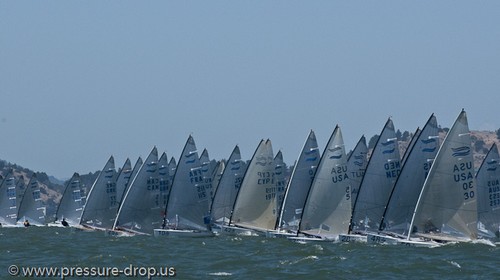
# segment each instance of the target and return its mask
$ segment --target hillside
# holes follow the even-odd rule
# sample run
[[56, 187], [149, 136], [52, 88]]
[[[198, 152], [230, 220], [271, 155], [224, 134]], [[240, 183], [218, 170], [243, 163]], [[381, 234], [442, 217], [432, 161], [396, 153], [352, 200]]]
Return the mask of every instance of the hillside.
[[[0, 159], [0, 176], [2, 176], [2, 180], [7, 175], [8, 171], [12, 168], [15, 178], [23, 180], [25, 186], [28, 184], [31, 176], [35, 173], [41, 186], [41, 198], [47, 206], [47, 210], [46, 211], [47, 217], [54, 217], [56, 209], [64, 191], [65, 185], [64, 183], [55, 183], [59, 180], [57, 180], [43, 172], [35, 172], [27, 168], [16, 165]], [[81, 175], [81, 181], [86, 186], [91, 186], [97, 176], [98, 172], [90, 173], [86, 175]]]

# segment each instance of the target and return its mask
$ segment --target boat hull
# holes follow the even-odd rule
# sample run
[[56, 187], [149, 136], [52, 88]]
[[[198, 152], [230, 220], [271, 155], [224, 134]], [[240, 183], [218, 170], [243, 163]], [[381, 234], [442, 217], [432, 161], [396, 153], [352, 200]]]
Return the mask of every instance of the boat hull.
[[267, 231], [266, 233], [266, 237], [271, 238], [288, 238], [295, 237], [298, 235], [295, 233], [280, 231]]
[[401, 239], [393, 237], [381, 234], [370, 233], [368, 234], [367, 235], [367, 243], [370, 244], [378, 244], [391, 245], [395, 245], [400, 244], [399, 241]]
[[359, 242], [366, 243], [367, 241], [367, 237], [366, 235], [352, 234], [340, 234], [339, 237], [338, 241], [341, 242], [349, 243], [352, 242]]
[[214, 233], [210, 231], [188, 230], [184, 230], [166, 229], [154, 229], [154, 236], [157, 237], [209, 237], [214, 236]]
[[261, 235], [257, 232], [251, 229], [236, 227], [232, 226], [222, 225], [220, 230], [220, 234], [223, 235], [227, 235], [236, 236], [234, 235], [241, 236], [257, 236]]

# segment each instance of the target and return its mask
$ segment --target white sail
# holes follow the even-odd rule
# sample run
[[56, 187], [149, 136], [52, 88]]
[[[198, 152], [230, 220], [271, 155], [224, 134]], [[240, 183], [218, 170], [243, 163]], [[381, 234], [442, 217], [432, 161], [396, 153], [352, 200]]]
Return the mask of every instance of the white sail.
[[62, 221], [63, 219], [70, 225], [76, 225], [80, 224], [80, 219], [84, 204], [82, 198], [82, 192], [81, 187], [80, 176], [78, 173], [74, 173], [71, 179], [67, 182], [66, 187], [64, 191], [56, 211], [56, 221]]
[[381, 225], [380, 230], [404, 236], [408, 235], [411, 221], [415, 207], [430, 168], [439, 148], [438, 124], [435, 116], [431, 115], [422, 130], [418, 130], [412, 141], [406, 153], [406, 159], [389, 200]]
[[157, 148], [154, 146], [152, 150], [133, 179], [126, 193], [122, 203], [119, 208], [113, 228], [146, 234], [152, 234], [154, 229], [160, 226], [164, 213], [164, 209], [161, 205], [158, 167], [158, 155]]
[[351, 225], [351, 232], [372, 231], [377, 231], [394, 184], [400, 172], [401, 165], [398, 144], [394, 127], [392, 120], [389, 118], [384, 127], [372, 152], [365, 171], [354, 206], [353, 211]]
[[489, 238], [500, 237], [500, 157], [497, 146], [494, 142], [477, 173], [476, 178], [477, 183], [478, 225], [481, 234]]
[[160, 189], [159, 187], [160, 195], [160, 208], [165, 209], [168, 201], [168, 197], [170, 193], [172, 185], [172, 180], [170, 179], [169, 166], [168, 158], [166, 153], [163, 153], [158, 162], [158, 167], [159, 183]]
[[114, 220], [115, 219], [118, 205], [117, 190], [116, 186], [117, 174], [113, 156], [111, 156], [96, 179], [90, 190], [86, 200], [87, 200], [80, 219], [80, 224], [86, 226], [102, 229], [107, 229], [112, 228]]
[[300, 154], [295, 164], [289, 181], [287, 186], [278, 224], [279, 229], [295, 232], [297, 232], [300, 221], [307, 196], [316, 172], [316, 170], [320, 160], [320, 155], [315, 134], [312, 130], [311, 130], [304, 144]]
[[20, 204], [18, 214], [18, 222], [21, 224], [26, 221], [31, 225], [43, 226], [45, 224], [46, 210], [46, 205], [42, 200], [40, 194], [40, 184], [37, 178], [36, 174], [33, 174], [27, 187]]
[[276, 189], [274, 177], [274, 160], [272, 147], [270, 139], [266, 141], [261, 140], [248, 166], [241, 186], [236, 199], [233, 213], [230, 223], [241, 227], [263, 231], [270, 230], [274, 230], [278, 214], [276, 211]]
[[477, 205], [473, 158], [471, 146], [471, 138], [465, 111], [462, 110], [443, 142], [432, 165], [418, 200], [411, 224], [412, 236], [430, 236], [434, 239], [448, 238], [465, 239], [474, 239], [477, 234], [476, 224], [477, 220]]
[[166, 218], [166, 225], [168, 229], [185, 230], [197, 230], [206, 231], [210, 222], [208, 214], [210, 195], [209, 191], [204, 185], [202, 167], [198, 155], [195, 143], [193, 137], [190, 135], [187, 140], [184, 148], [180, 157], [174, 177], [171, 191], [167, 205]]
[[211, 207], [211, 218], [217, 223], [228, 224], [238, 191], [240, 188], [246, 168], [245, 162], [241, 160], [241, 156], [239, 147], [235, 146], [227, 162], [227, 166], [224, 170], [218, 185], [215, 189], [215, 191]]
[[22, 188], [24, 184], [24, 179], [22, 178], [16, 179], [13, 173], [13, 169], [10, 169], [4, 179], [0, 188], [0, 222], [2, 226], [15, 226], [17, 221], [18, 206], [20, 203], [20, 199], [18, 198], [18, 194]]
[[360, 185], [365, 173], [368, 160], [367, 156], [368, 154], [368, 148], [366, 144], [366, 140], [364, 136], [362, 136], [356, 145], [353, 151], [349, 154], [348, 161], [348, 168], [350, 184], [351, 194], [351, 207], [353, 208], [356, 200]]
[[326, 146], [321, 158], [306, 201], [302, 218], [300, 225], [300, 232], [328, 239], [337, 239], [339, 234], [347, 234], [349, 229], [349, 225], [351, 214], [350, 189], [349, 175], [347, 167], [347, 157], [345, 151], [344, 143], [340, 127], [336, 126]]

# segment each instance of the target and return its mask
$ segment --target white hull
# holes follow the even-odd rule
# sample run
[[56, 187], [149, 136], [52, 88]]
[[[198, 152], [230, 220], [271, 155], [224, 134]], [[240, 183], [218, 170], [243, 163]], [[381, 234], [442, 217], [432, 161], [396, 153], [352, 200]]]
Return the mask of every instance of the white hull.
[[47, 226], [50, 227], [57, 227], [64, 228], [64, 226], [62, 224], [54, 222], [50, 223], [48, 223]]
[[187, 230], [185, 230], [165, 229], [154, 229], [154, 236], [157, 237], [209, 237], [214, 236], [214, 233], [210, 231]]
[[398, 242], [398, 244], [407, 246], [416, 247], [425, 247], [432, 248], [441, 246], [442, 244], [433, 241], [413, 240], [399, 239]]
[[298, 234], [289, 232], [281, 231], [267, 231], [266, 233], [266, 237], [271, 238], [290, 238], [298, 236], [296, 235]]
[[120, 230], [106, 229], [105, 232], [105, 236], [112, 237], [129, 237], [137, 235], [134, 233]]
[[400, 244], [399, 241], [401, 240], [398, 238], [381, 234], [372, 233], [368, 233], [367, 236], [367, 243], [370, 244], [376, 244], [395, 245]]
[[338, 241], [341, 242], [348, 242], [346, 243], [355, 242], [359, 242], [366, 243], [367, 241], [367, 237], [366, 235], [352, 234], [340, 234], [339, 237]]
[[299, 242], [311, 242], [309, 241], [318, 242], [331, 242], [335, 240], [331, 240], [317, 237], [301, 236], [293, 236], [291, 237], [287, 237], [288, 240]]
[[23, 225], [15, 224], [16, 225], [8, 224], [2, 224], [0, 227], [3, 228], [19, 228], [24, 227]]
[[220, 234], [223, 235], [228, 235], [235, 236], [233, 235], [244, 236], [259, 236], [259, 235], [256, 231], [249, 229], [231, 226], [223, 225], [221, 227]]

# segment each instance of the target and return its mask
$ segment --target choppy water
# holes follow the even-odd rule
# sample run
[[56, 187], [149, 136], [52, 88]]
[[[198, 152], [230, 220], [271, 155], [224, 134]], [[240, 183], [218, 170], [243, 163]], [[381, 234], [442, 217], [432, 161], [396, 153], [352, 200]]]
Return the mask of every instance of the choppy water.
[[[460, 244], [448, 245], [436, 248], [419, 248], [389, 245], [314, 243], [298, 243], [283, 239], [270, 239], [259, 237], [234, 237], [224, 236], [208, 238], [158, 238], [145, 236], [125, 237], [107, 237], [101, 232], [85, 232], [62, 228], [33, 228], [0, 229], [0, 279], [15, 279], [7, 273], [9, 266], [14, 264], [20, 267], [115, 267], [122, 270], [130, 266], [139, 267], [174, 267], [177, 279], [387, 279], [500, 279], [500, 247], [483, 244]], [[160, 279], [166, 277], [154, 277]]]

